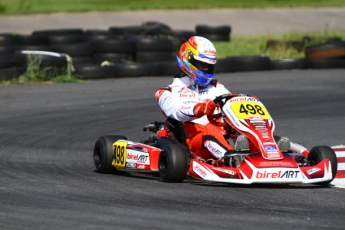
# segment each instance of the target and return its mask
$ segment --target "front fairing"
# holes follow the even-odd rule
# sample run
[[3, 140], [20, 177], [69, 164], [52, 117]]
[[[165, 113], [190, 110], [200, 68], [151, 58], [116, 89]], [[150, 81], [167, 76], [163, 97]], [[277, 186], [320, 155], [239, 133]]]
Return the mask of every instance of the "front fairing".
[[244, 96], [235, 97], [226, 101], [222, 107], [222, 109], [225, 121], [232, 127], [239, 132], [245, 135], [257, 148], [261, 153], [264, 159], [269, 160], [278, 160], [284, 158], [284, 156], [278, 147], [274, 139], [273, 134], [275, 127], [274, 122], [264, 105], [258, 100], [252, 97]]

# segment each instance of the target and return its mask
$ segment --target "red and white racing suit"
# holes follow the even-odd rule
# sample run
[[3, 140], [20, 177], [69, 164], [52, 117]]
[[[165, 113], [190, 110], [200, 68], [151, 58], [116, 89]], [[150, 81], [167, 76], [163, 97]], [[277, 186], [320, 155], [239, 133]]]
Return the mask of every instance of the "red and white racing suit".
[[[192, 151], [200, 157], [207, 159], [220, 159], [228, 151], [233, 149], [233, 148], [224, 137], [225, 133], [224, 129], [209, 122], [207, 116], [196, 118], [193, 111], [194, 106], [198, 103], [203, 102], [208, 99], [213, 100], [217, 96], [230, 93], [224, 86], [216, 80], [212, 80], [210, 84], [206, 87], [201, 87], [195, 84], [193, 80], [186, 76], [182, 77], [174, 77], [172, 84], [158, 90], [155, 96], [159, 106], [164, 115], [175, 119], [184, 123], [184, 125], [187, 135], [187, 139], [186, 141]], [[216, 110], [214, 113], [218, 113]]]

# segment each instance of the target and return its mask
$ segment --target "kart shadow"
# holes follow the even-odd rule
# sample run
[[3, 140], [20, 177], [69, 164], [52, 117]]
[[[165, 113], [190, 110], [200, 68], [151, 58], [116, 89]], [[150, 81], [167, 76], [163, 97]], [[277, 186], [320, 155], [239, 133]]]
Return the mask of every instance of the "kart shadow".
[[[252, 188], [261, 189], [321, 189], [319, 188], [329, 189], [336, 186], [331, 184], [327, 185], [307, 184], [271, 184], [267, 183], [253, 184], [242, 184], [226, 183], [214, 182], [197, 179], [187, 175], [186, 179], [181, 183], [185, 184], [189, 184], [195, 186], [227, 188], [227, 187], [236, 188], [243, 188], [254, 189]], [[112, 174], [113, 175], [131, 178], [150, 180], [159, 182], [164, 183], [159, 176], [158, 172], [134, 172], [118, 171]], [[96, 171], [98, 170], [94, 170], [95, 173], [100, 173]]]
[[161, 181], [160, 177], [159, 176], [158, 172], [126, 172], [122, 171], [122, 172], [119, 173], [119, 172], [112, 174], [115, 175], [125, 177], [141, 179], [153, 180], [157, 181]]
[[192, 179], [188, 181], [188, 183], [197, 186], [216, 187], [227, 188], [225, 187], [238, 188], [243, 188], [254, 189], [252, 188], [259, 189], [295, 189], [293, 190], [300, 189], [317, 189], [324, 188], [329, 189], [335, 186], [331, 185], [327, 185], [307, 184], [271, 184], [267, 183], [253, 184], [237, 184], [229, 183], [209, 182], [200, 180]]
[[[137, 179], [144, 179], [149, 180], [162, 181], [159, 176], [158, 172], [135, 172], [121, 171], [117, 171], [111, 174], [110, 175], [122, 177], [132, 178]], [[96, 170], [94, 170], [94, 173], [102, 174]]]

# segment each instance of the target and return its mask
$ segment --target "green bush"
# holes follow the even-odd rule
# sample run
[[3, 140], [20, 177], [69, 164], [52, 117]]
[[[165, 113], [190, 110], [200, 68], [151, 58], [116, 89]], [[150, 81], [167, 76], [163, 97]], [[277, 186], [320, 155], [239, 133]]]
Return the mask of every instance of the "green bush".
[[8, 7], [4, 4], [0, 2], [0, 14], [5, 13], [7, 8]]
[[59, 83], [76, 82], [82, 82], [78, 75], [73, 74], [69, 68], [65, 68], [61, 69], [51, 66], [47, 67], [41, 67], [42, 60], [39, 56], [35, 55], [28, 55], [28, 65], [25, 73], [18, 77], [10, 80], [1, 82], [3, 84], [25, 84], [30, 83], [53, 82]]

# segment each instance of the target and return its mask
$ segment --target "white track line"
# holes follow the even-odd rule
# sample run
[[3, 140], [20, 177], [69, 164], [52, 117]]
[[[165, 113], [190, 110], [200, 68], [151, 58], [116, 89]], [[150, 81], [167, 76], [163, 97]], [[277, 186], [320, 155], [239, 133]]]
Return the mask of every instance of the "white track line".
[[[334, 150], [338, 159], [340, 157], [345, 157], [345, 153], [344, 148], [345, 150], [345, 145], [337, 145], [339, 146], [334, 146], [332, 147]], [[336, 187], [343, 188], [345, 188], [345, 178], [336, 178], [330, 183]], [[345, 163], [338, 163], [338, 171], [344, 171], [345, 169]]]

